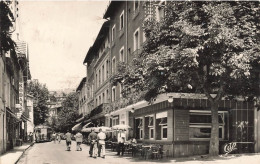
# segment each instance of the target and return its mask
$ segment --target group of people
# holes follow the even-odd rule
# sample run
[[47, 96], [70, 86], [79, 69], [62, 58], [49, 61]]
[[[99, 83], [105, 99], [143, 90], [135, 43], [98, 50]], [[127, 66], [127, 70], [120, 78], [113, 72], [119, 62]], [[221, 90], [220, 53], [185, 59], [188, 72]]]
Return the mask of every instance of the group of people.
[[59, 133], [55, 133], [55, 131], [52, 135], [52, 139], [54, 142], [55, 144], [56, 142], [57, 140], [60, 144], [61, 138], [61, 134]]
[[97, 156], [100, 157], [105, 158], [105, 144], [106, 134], [101, 130], [103, 129], [99, 129], [99, 133], [97, 135], [93, 129], [92, 128], [90, 135], [89, 133], [88, 139], [90, 142], [90, 148], [89, 153], [90, 157], [96, 158]]
[[[106, 134], [103, 132], [101, 128], [100, 128], [98, 133], [95, 132], [93, 128], [88, 136], [88, 139], [90, 143], [89, 156], [95, 158], [100, 157], [105, 158], [106, 153], [105, 142], [106, 138]], [[119, 137], [114, 136], [111, 139], [112, 142], [116, 142], [118, 143], [117, 150], [117, 155], [124, 155], [124, 151], [125, 147], [124, 145], [126, 137], [126, 135], [123, 131], [119, 131], [118, 136]], [[81, 145], [83, 141], [83, 135], [79, 132], [77, 132], [75, 136], [75, 138], [77, 145], [77, 151], [82, 151]], [[72, 136], [72, 134], [68, 131], [65, 135], [67, 150], [70, 151]], [[131, 144], [132, 143], [136, 143], [136, 140], [134, 139], [130, 139]]]
[[[81, 145], [83, 141], [83, 136], [80, 132], [77, 132], [76, 136], [75, 134], [76, 145], [77, 143], [77, 149], [75, 150], [79, 151], [82, 151]], [[70, 151], [71, 145], [72, 135], [68, 130], [67, 133], [65, 135], [66, 141], [67, 151]]]

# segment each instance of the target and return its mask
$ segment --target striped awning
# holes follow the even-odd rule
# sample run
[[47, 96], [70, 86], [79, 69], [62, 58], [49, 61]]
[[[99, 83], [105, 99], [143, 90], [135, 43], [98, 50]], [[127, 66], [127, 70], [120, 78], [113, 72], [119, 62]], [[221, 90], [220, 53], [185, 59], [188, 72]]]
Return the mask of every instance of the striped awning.
[[82, 129], [90, 127], [90, 125], [95, 125], [91, 122], [90, 122], [86, 124], [82, 127]]
[[72, 126], [72, 131], [80, 131], [82, 129], [82, 125], [83, 124], [80, 123], [76, 124], [73, 128]]

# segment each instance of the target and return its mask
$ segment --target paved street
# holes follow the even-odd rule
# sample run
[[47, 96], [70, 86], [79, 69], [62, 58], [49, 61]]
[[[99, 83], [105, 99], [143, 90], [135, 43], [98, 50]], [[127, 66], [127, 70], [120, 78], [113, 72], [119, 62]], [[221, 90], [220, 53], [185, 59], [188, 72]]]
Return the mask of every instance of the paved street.
[[98, 163], [98, 164], [105, 163], [117, 164], [134, 163], [143, 163], [141, 164], [150, 163], [165, 163], [198, 164], [231, 164], [229, 163], [243, 164], [247, 163], [254, 164], [258, 164], [260, 161], [260, 154], [238, 155], [230, 155], [227, 157], [219, 157], [212, 159], [202, 158], [199, 156], [186, 158], [168, 159], [166, 158], [162, 160], [145, 160], [139, 157], [132, 158], [129, 154], [123, 157], [114, 155], [117, 153], [107, 150], [107, 154], [105, 159], [101, 158], [94, 159], [88, 156], [89, 146], [85, 145], [82, 145], [83, 151], [75, 151], [76, 149], [75, 142], [72, 143], [72, 151], [67, 151], [64, 139], [60, 144], [51, 142], [43, 143], [37, 143], [32, 147], [25, 152], [23, 157], [19, 160], [18, 164], [69, 164]]

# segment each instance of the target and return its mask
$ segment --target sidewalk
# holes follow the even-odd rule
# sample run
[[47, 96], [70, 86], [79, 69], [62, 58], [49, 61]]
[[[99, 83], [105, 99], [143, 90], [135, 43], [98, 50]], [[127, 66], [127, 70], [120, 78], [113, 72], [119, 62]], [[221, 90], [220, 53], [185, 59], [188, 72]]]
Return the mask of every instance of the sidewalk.
[[33, 143], [25, 143], [21, 146], [19, 146], [13, 147], [15, 148], [1, 155], [0, 156], [0, 164], [15, 164], [23, 154], [29, 147], [33, 145]]

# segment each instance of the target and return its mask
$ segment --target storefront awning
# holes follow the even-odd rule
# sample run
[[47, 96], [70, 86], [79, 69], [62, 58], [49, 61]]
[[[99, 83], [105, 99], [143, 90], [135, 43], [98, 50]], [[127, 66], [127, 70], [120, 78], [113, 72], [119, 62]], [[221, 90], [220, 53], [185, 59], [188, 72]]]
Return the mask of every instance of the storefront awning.
[[82, 128], [82, 124], [80, 123], [76, 124], [72, 129], [72, 131], [80, 131]]
[[91, 125], [95, 125], [91, 122], [90, 122], [86, 124], [82, 127], [82, 129], [90, 127]]
[[14, 118], [15, 118], [18, 122], [22, 120], [20, 119], [8, 108], [6, 108], [7, 110], [6, 111]]
[[78, 123], [83, 121], [85, 117], [84, 116], [76, 120], [77, 124]]

